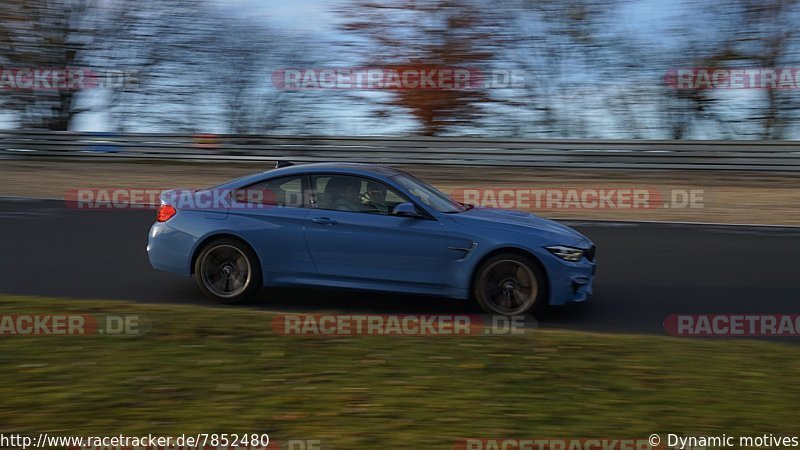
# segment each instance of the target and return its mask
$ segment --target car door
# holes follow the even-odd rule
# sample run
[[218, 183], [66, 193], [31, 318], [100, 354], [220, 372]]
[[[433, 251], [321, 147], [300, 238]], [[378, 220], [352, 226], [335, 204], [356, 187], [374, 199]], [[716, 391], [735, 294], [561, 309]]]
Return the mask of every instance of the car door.
[[294, 281], [295, 278], [316, 277], [316, 271], [307, 247], [303, 230], [306, 218], [312, 210], [308, 209], [307, 192], [307, 177], [303, 175], [292, 175], [263, 181], [236, 191], [234, 195], [236, 200], [230, 209], [229, 218], [230, 226], [248, 240], [254, 247], [260, 259], [266, 282]]
[[[306, 221], [306, 235], [307, 243], [320, 278], [344, 281], [362, 281], [378, 283], [400, 283], [409, 285], [442, 286], [446, 283], [448, 247], [451, 239], [441, 223], [435, 220], [394, 216], [390, 214], [391, 206], [408, 200], [396, 191], [380, 183], [387, 190], [386, 197], [388, 208], [371, 207], [364, 197], [370, 185], [378, 185], [377, 181], [360, 177], [330, 174], [320, 174], [311, 176], [312, 194], [317, 201]], [[352, 195], [353, 186], [358, 186], [358, 198], [341, 198], [345, 195]], [[348, 185], [352, 188], [350, 194], [345, 194], [341, 188]], [[354, 203], [360, 206], [360, 210], [355, 210]]]

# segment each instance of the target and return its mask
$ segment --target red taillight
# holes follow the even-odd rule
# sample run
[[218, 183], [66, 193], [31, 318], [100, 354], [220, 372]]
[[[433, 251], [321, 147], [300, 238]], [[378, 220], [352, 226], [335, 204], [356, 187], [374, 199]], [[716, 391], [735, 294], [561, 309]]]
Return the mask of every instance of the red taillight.
[[164, 222], [168, 220], [173, 217], [176, 213], [176, 209], [172, 206], [167, 204], [163, 204], [158, 208], [157, 215], [157, 222]]

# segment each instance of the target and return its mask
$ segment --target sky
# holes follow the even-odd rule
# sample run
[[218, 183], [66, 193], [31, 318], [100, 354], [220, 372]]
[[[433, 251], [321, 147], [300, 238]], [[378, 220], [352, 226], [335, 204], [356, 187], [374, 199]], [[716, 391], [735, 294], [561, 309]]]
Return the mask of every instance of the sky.
[[[246, 18], [257, 22], [261, 21], [272, 29], [285, 30], [289, 39], [305, 39], [324, 49], [336, 42], [347, 38], [337, 27], [336, 7], [344, 7], [348, 3], [343, 0], [206, 0], [213, 6], [228, 15]], [[618, 21], [614, 24], [636, 40], [650, 45], [668, 47], [673, 44], [668, 37], [670, 28], [678, 24], [695, 29], [699, 34], [703, 33], [701, 18], [686, 17], [686, 3], [693, 0], [682, 0], [667, 2], [660, 0], [630, 0], [618, 12]], [[564, 98], [561, 106], [565, 111], [575, 107], [574, 114], [584, 116], [596, 129], [603, 129], [611, 118], [603, 114], [603, 107], [595, 102], [572, 102]], [[74, 128], [83, 131], [103, 131], [109, 128], [104, 113], [84, 113], [75, 120]], [[369, 121], [350, 120], [336, 125], [338, 134], [370, 134], [375, 131]], [[757, 98], [758, 92], [721, 92], [722, 99], [730, 104], [732, 110]], [[382, 128], [378, 134], [388, 134], [408, 132], [414, 125], [401, 119]], [[335, 54], [331, 54], [328, 67], [348, 65], [337, 59]], [[367, 113], [366, 107], [360, 112], [357, 103], [348, 114], [352, 117]], [[583, 100], [592, 93], [588, 90], [574, 93]], [[8, 126], [9, 120], [0, 113], [0, 127]], [[98, 101], [102, 100], [102, 92], [88, 94]], [[366, 98], [385, 93], [358, 93]], [[579, 109], [588, 104], [595, 106], [589, 112]], [[630, 81], [623, 78], [619, 89], [626, 89], [625, 82]], [[225, 130], [208, 130], [212, 132], [222, 132]], [[608, 137], [615, 137], [612, 130]]]
[[245, 14], [250, 18], [263, 20], [266, 24], [302, 33], [315, 34], [325, 34], [333, 31], [335, 20], [335, 14], [330, 10], [331, 6], [336, 4], [336, 0], [219, 0], [209, 0], [213, 3], [216, 3], [230, 11], [234, 11], [238, 14]]

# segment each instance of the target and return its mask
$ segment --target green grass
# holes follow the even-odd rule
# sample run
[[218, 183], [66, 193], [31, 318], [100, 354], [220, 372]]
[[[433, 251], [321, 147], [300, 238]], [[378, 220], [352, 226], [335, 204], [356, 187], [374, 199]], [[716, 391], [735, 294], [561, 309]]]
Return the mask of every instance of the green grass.
[[0, 296], [0, 314], [79, 312], [94, 314], [144, 314], [152, 321], [150, 333], [137, 337], [85, 336], [0, 336], [0, 432], [49, 433], [59, 435], [178, 434], [205, 432], [269, 433], [273, 439], [321, 439], [325, 445], [340, 448], [450, 448], [457, 437], [640, 437], [655, 433], [754, 435], [766, 433], [798, 434], [797, 409], [800, 399], [800, 346], [760, 341], [732, 340], [698, 340], [652, 336], [606, 335], [574, 332], [538, 331], [521, 336], [431, 337], [283, 337], [270, 332], [270, 314], [252, 310]]

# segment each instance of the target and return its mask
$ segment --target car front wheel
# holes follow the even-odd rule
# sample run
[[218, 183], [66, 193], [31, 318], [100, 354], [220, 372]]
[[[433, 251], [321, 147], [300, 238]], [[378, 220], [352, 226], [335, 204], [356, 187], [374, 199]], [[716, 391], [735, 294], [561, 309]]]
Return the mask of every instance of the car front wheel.
[[195, 278], [199, 287], [204, 294], [218, 302], [226, 304], [234, 304], [243, 302], [257, 292], [261, 284], [261, 273], [256, 255], [248, 246], [235, 239], [218, 239], [205, 245], [195, 261]]
[[496, 255], [483, 262], [477, 270], [473, 288], [473, 293], [476, 300], [485, 311], [491, 314], [500, 314], [510, 316], [537, 312], [542, 306], [545, 301], [544, 276], [539, 266], [525, 256], [512, 253], [505, 253]]

